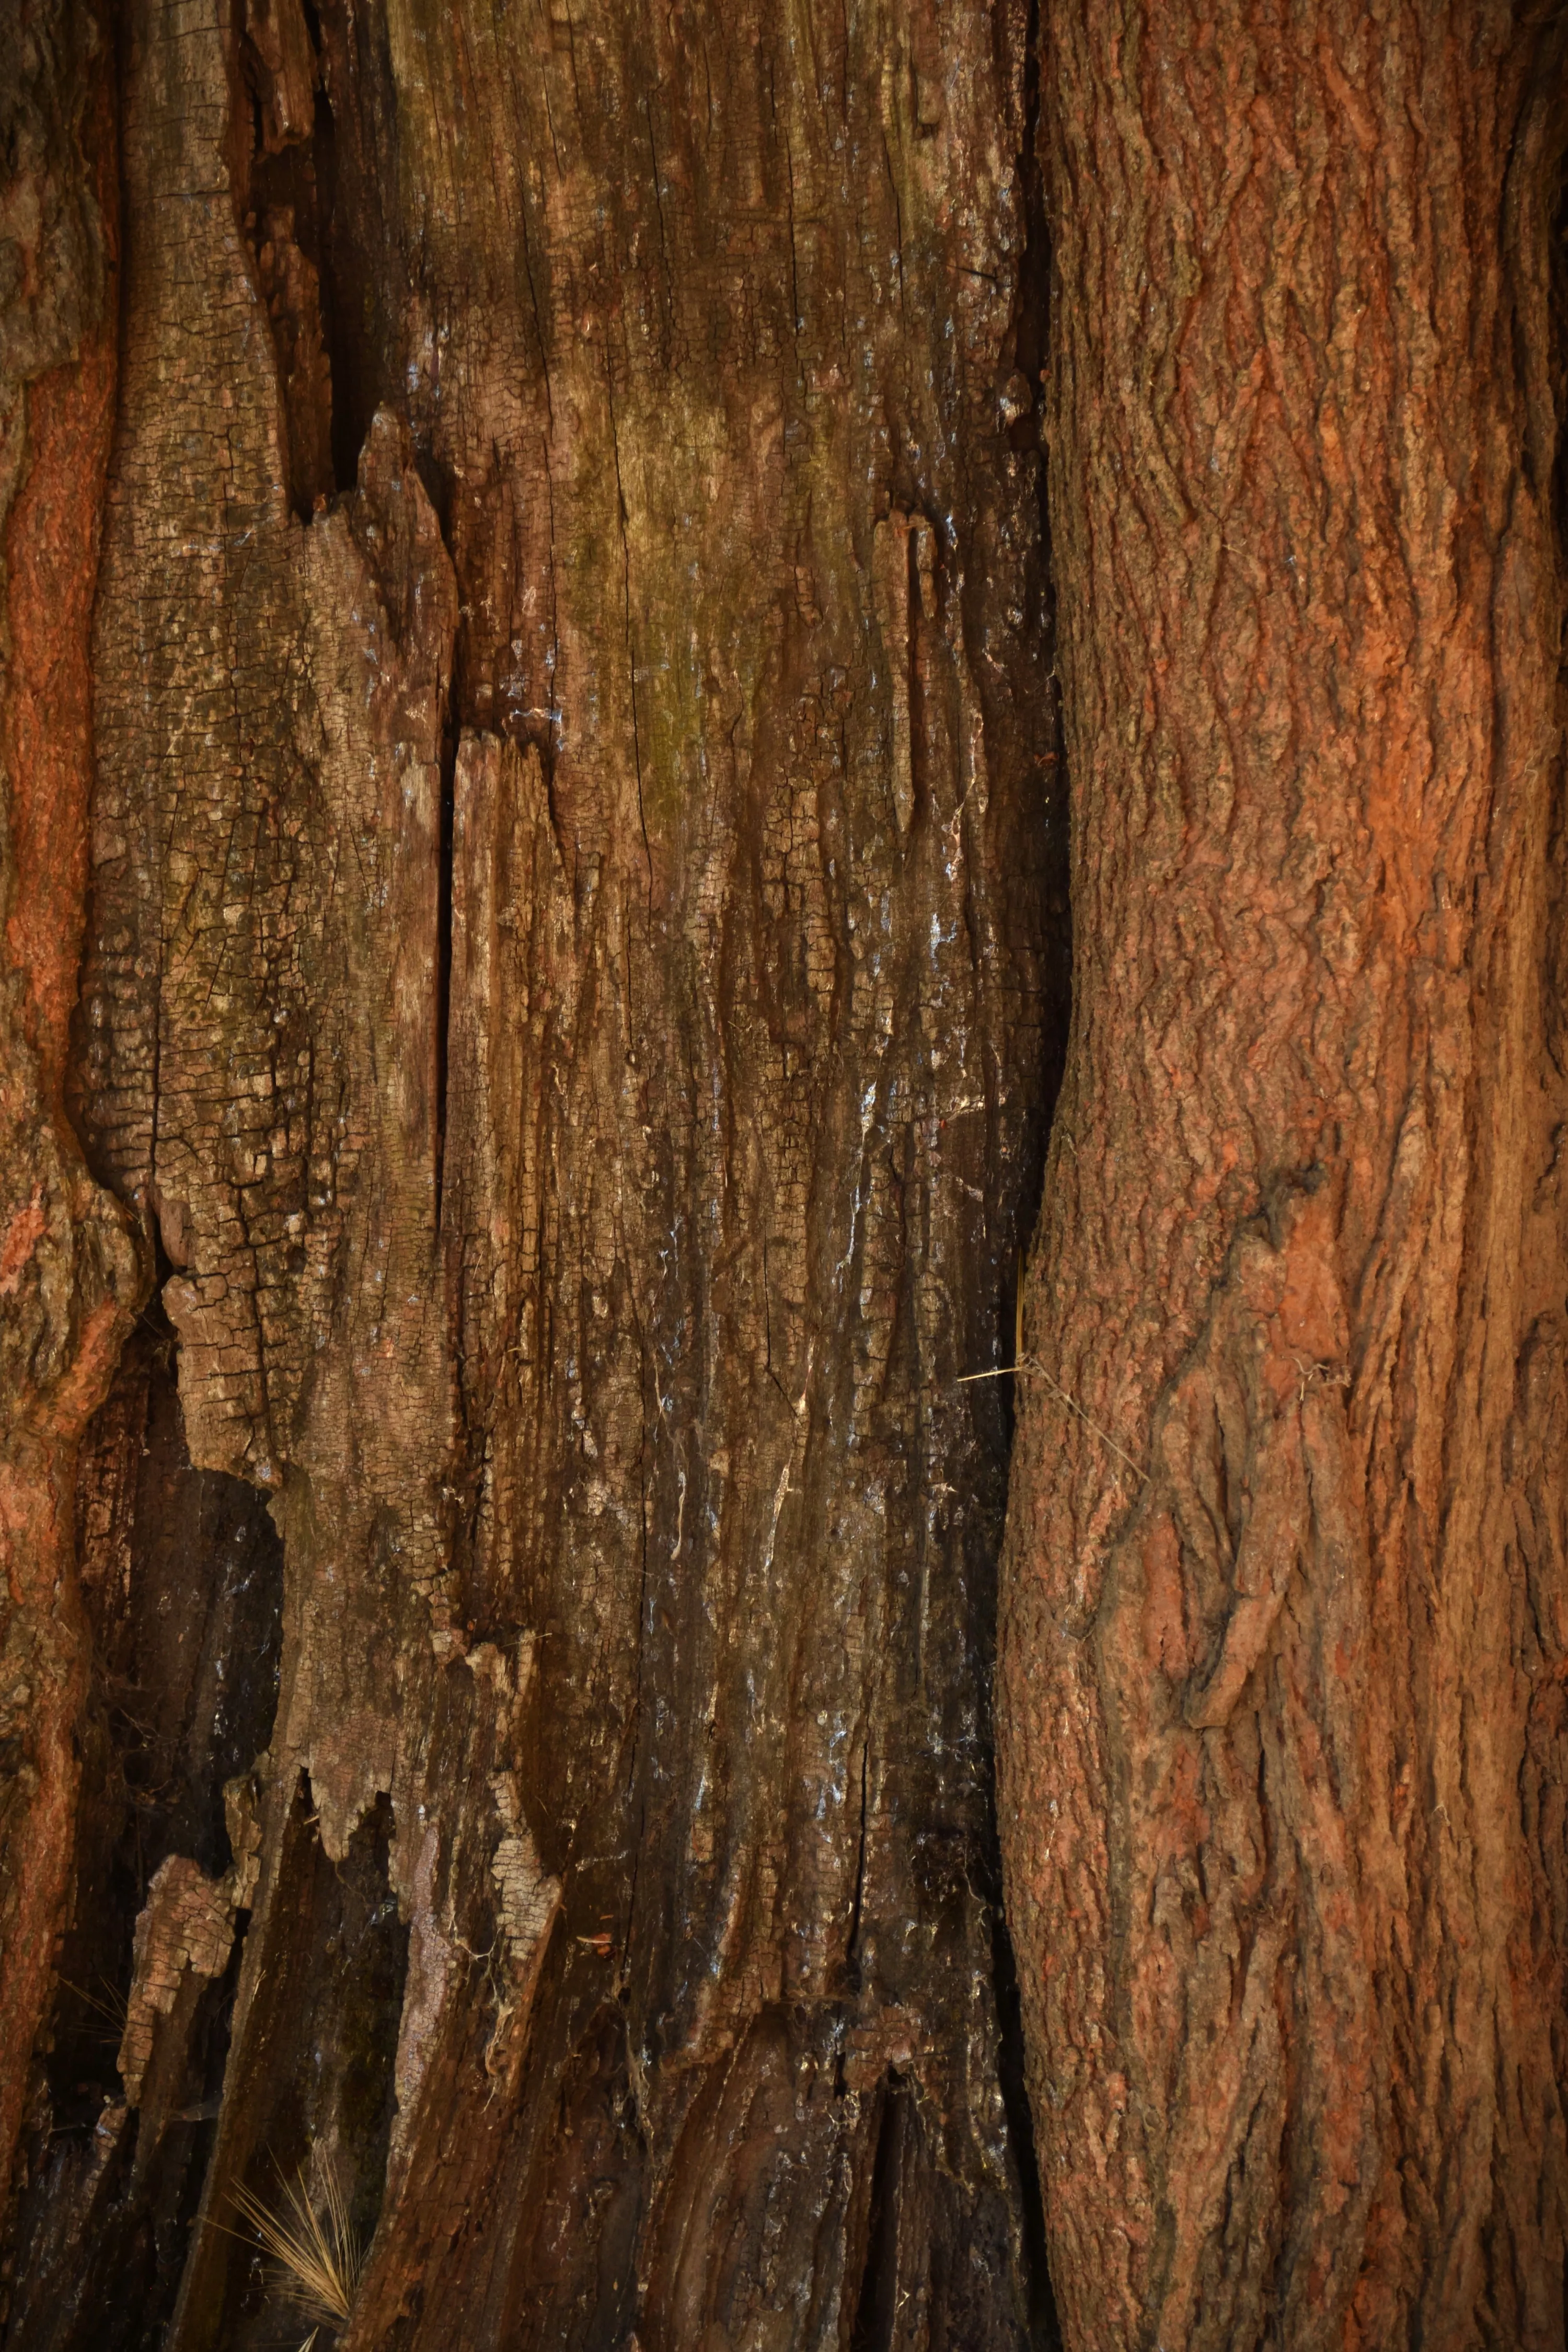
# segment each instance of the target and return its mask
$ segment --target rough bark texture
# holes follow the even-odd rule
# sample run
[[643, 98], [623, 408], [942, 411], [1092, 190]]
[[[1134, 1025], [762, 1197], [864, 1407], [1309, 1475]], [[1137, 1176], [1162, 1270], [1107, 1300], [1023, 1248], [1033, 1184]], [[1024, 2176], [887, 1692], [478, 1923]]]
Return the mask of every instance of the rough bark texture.
[[93, 7], [41, 3], [0, 9], [5, 60], [0, 93], [0, 2166], [8, 2168], [23, 2110], [27, 2051], [52, 1995], [53, 1937], [68, 1883], [78, 1772], [74, 1737], [87, 1680], [87, 1645], [74, 1570], [73, 1460], [82, 1427], [102, 1397], [142, 1281], [136, 1252], [116, 1205], [89, 1178], [63, 1109], [66, 1051], [81, 941], [90, 761], [87, 645], [114, 390], [114, 146], [112, 92], [104, 22]]
[[[1043, 326], [1023, 9], [389, 1], [126, 0], [117, 35], [124, 259], [119, 397], [90, 657], [96, 750], [89, 925], [71, 1099], [91, 1162], [138, 1225], [160, 1283], [82, 1453], [80, 1579], [96, 1670], [59, 1669], [55, 1741], [79, 1718], [86, 1785], [68, 1905], [69, 1790], [55, 1798], [33, 1948], [58, 1924], [59, 1996], [24, 2143], [8, 2339], [18, 2347], [273, 2344], [286, 2306], [236, 2226], [234, 2189], [331, 2166], [374, 2245], [344, 2347], [1018, 2347], [1049, 2326], [1026, 2256], [1030, 2158], [1005, 2097], [987, 1715], [1008, 1400], [957, 1376], [994, 1360], [1036, 1188], [1062, 984], [1034, 377]], [[113, 1240], [100, 1323], [135, 1285], [132, 1249], [81, 1176], [76, 1228]], [[56, 1097], [80, 877], [62, 873], [51, 1096]], [[75, 613], [79, 665], [96, 497], [83, 468]]]
[[1564, 600], [1552, 509], [1559, 416], [1547, 299], [1563, 51], [1539, 12], [1441, 5], [1081, 5], [1047, 9], [1043, 80], [1057, 283], [1047, 425], [1059, 580], [1077, 965], [1073, 1034], [1030, 1281], [1003, 1599], [1002, 1819], [1056, 2291], [1072, 2347], [1561, 2347], [1564, 2329], [1564, 2033], [1565, 1351], [1559, 659]]

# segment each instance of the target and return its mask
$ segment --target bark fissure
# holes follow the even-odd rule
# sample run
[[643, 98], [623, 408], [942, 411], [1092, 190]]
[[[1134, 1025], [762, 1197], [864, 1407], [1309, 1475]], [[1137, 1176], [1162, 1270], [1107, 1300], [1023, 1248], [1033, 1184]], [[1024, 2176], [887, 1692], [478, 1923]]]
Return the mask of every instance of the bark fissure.
[[[94, 1675], [79, 1737], [83, 1763], [69, 1924], [55, 1964], [63, 1994], [47, 2069], [54, 2127], [47, 2158], [16, 2217], [24, 2292], [10, 2311], [7, 2341], [40, 2345], [77, 2324], [98, 2337], [111, 2309], [142, 2342], [169, 2320], [211, 2150], [248, 1908], [257, 1765], [270, 1745], [278, 1688], [282, 1612], [282, 1550], [261, 1501], [245, 1482], [191, 1469], [174, 1383], [173, 1331], [157, 1309], [142, 1314], [79, 1463], [79, 1574], [93, 1640]], [[142, 1956], [155, 1887], [204, 1926], [205, 1948], [161, 1931]], [[212, 1562], [205, 1579], [188, 1574], [193, 1557]]]
[[[450, 1052], [451, 1046], [454, 869], [458, 751], [461, 730], [458, 715], [464, 701], [460, 640], [454, 655], [453, 672], [441, 730], [439, 758], [439, 825], [437, 853], [435, 998], [435, 1039], [434, 1227], [438, 1234], [443, 1231], [443, 1197], [447, 1155]], [[450, 553], [450, 536], [443, 530], [443, 542]]]
[[890, 2073], [879, 2095], [879, 2119], [872, 2172], [866, 2258], [850, 2342], [851, 2352], [889, 2352], [896, 2340], [900, 2276], [898, 2244], [905, 2136], [908, 2129], [909, 2090], [895, 2074]]
[[1163, 11], [1123, 50], [1096, 11], [1047, 7], [1046, 139], [1057, 256], [1047, 419], [1073, 827], [1075, 1024], [1026, 1307], [1021, 1387], [1003, 1604], [1002, 1821], [1055, 2279], [1069, 2344], [1555, 2344], [1562, 2327], [1565, 2144], [1558, 2034], [1564, 1910], [1552, 1836], [1561, 1759], [1539, 1727], [1560, 1684], [1561, 1500], [1542, 1466], [1558, 1427], [1562, 1242], [1552, 1055], [1563, 570], [1542, 485], [1561, 417], [1546, 348], [1550, 226], [1560, 165], [1561, 29], [1495, 13], [1467, 30], [1420, 6], [1379, 20], [1326, 3], [1289, 21]]
[[[140, 1894], [141, 2018], [116, 2147], [167, 2151], [139, 2188], [123, 2156], [39, 2191], [40, 2296], [89, 2231], [113, 2255], [171, 2198], [156, 2281], [171, 2352], [275, 2332], [277, 2304], [227, 2222], [235, 2188], [268, 2190], [266, 2155], [336, 2170], [374, 2242], [344, 2345], [447, 2343], [454, 2307], [475, 2343], [836, 2346], [1014, 2347], [1032, 2339], [1019, 2147], [997, 2074], [986, 1665], [1006, 1432], [1002, 1400], [956, 1387], [998, 1321], [1037, 1167], [1055, 1002], [1038, 829], [1048, 806], [1037, 453], [1013, 436], [1025, 20], [970, 5], [910, 41], [834, 7], [789, 44], [759, 15], [538, 12], [503, 33], [482, 11], [203, 0], [179, 16], [134, 0], [122, 56], [127, 326], [93, 662], [99, 770], [78, 1102], [96, 1165], [154, 1247], [194, 1475], [266, 1498], [281, 1546], [277, 1717], [241, 1773], [231, 1853], [173, 1847]], [[101, 2331], [96, 2268], [66, 2334]]]

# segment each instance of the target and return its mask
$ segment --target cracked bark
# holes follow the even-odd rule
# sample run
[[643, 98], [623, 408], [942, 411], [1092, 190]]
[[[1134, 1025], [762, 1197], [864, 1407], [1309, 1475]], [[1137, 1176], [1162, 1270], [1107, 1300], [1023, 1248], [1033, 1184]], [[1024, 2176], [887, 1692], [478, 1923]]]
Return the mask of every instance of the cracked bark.
[[[1001, 2064], [987, 1688], [1008, 1401], [957, 1376], [994, 1360], [1036, 1187], [1064, 991], [1032, 364], [1040, 344], [1038, 211], [1026, 218], [1026, 11], [646, 11], [127, 0], [110, 57], [87, 10], [10, 5], [17, 25], [63, 26], [105, 120], [69, 151], [73, 202], [108, 255], [116, 113], [125, 249], [110, 457], [111, 293], [58, 349], [66, 390], [96, 403], [99, 476], [79, 467], [70, 593], [40, 604], [84, 676], [94, 562], [90, 893], [69, 1097], [95, 1185], [60, 1110], [86, 856], [60, 866], [50, 1055], [6, 1169], [71, 1165], [68, 1233], [100, 1253], [59, 1295], [98, 1334], [49, 1439], [53, 1505], [132, 1307], [142, 1312], [81, 1453], [76, 1571], [62, 1518], [48, 1594], [13, 1583], [11, 1623], [36, 1643], [53, 1608], [74, 1643], [27, 1752], [80, 1750], [38, 1812], [29, 1976], [5, 2079], [23, 2123], [8, 2257], [11, 2343], [258, 2347], [277, 2339], [280, 2300], [232, 2226], [234, 2188], [330, 2162], [374, 2244], [346, 2345], [474, 2345], [1019, 2347], [1050, 2326], [1026, 2252], [1028, 2149]], [[40, 914], [21, 764], [9, 765], [14, 904]], [[87, 824], [85, 701], [68, 774]]]
[[1070, 2346], [1560, 2347], [1564, 2325], [1564, 1374], [1561, 707], [1563, 355], [1551, 316], [1552, 224], [1562, 173], [1563, 31], [1547, 12], [1418, 5], [1123, 9], [1059, 4], [1045, 12], [1046, 140], [1058, 272], [1047, 410], [1072, 826], [1074, 1028], [1031, 1272], [1002, 1604], [1001, 1822], [1056, 2288]]
[[[0, 130], [11, 166], [5, 211], [6, 292], [0, 321], [0, 1385], [7, 1403], [0, 1440], [0, 1561], [5, 1576], [0, 1639], [0, 2044], [12, 2053], [30, 2047], [51, 1994], [52, 1939], [68, 1884], [79, 1770], [74, 1738], [87, 1676], [87, 1643], [74, 1571], [73, 1469], [78, 1440], [105, 1389], [142, 1281], [126, 1221], [88, 1173], [63, 1108], [67, 1039], [81, 930], [90, 763], [86, 646], [114, 389], [115, 150], [105, 26], [95, 10], [60, 5], [28, 12], [0, 99]], [[8, 2161], [23, 2116], [26, 2069], [9, 2062], [0, 2071], [0, 2160]]]
[[1009, 1396], [957, 1377], [1005, 1357], [1064, 1006], [1051, 642], [1036, 443], [1047, 194], [1057, 244], [1048, 409], [1078, 917], [1075, 1032], [1026, 1312], [1004, 1624], [1004, 1827], [1054, 2276], [1071, 2344], [1555, 2347], [1563, 2320], [1563, 1476], [1560, 352], [1549, 278], [1563, 58], [1549, 11], [1068, 5], [795, 9], [126, 0], [6, 0], [0, 274], [0, 1381], [1, 2145], [15, 2151], [5, 2317], [16, 2346], [261, 2346], [279, 2332], [277, 2287], [224, 2223], [305, 2158], [335, 2168], [372, 2252], [345, 2343], [622, 2347], [1016, 2347], [1052, 2329], [1029, 2259], [1028, 2132], [999, 2045], [1015, 1991], [994, 1900], [987, 1673]]

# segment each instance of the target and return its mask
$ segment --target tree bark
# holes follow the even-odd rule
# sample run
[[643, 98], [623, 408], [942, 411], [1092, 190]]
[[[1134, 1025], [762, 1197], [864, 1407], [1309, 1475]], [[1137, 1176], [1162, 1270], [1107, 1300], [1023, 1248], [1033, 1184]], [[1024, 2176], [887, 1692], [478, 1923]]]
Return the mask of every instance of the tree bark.
[[[88, 1634], [38, 1738], [78, 1730], [83, 1793], [54, 1798], [28, 1946], [58, 1976], [21, 2143], [7, 2341], [18, 2347], [273, 2344], [287, 2312], [233, 2200], [334, 2175], [371, 2252], [342, 2346], [1019, 2347], [1049, 2326], [1029, 2257], [1028, 2129], [1006, 2086], [988, 1691], [1009, 1403], [961, 1374], [995, 1362], [1037, 1180], [1066, 988], [1037, 426], [1044, 278], [1024, 3], [892, 11], [336, 0], [126, 0], [116, 32], [124, 257], [118, 400], [93, 628], [91, 902], [70, 1101], [91, 1164], [134, 1226], [152, 1294], [81, 1454], [79, 1572], [60, 1539], [46, 1575]], [[117, 1339], [138, 1280], [119, 1213], [79, 1175], [77, 1216], [117, 1248], [100, 1323]], [[62, 875], [57, 995], [69, 999], [76, 870]], [[15, 1622], [36, 1629], [52, 1604], [13, 1582]], [[93, 567], [85, 538], [73, 577], [79, 646]], [[20, 2029], [0, 2072], [20, 2100]]]
[[1074, 1027], [1030, 1273], [1002, 1607], [1001, 1817], [1056, 2292], [1069, 2346], [1561, 2347], [1564, 2323], [1564, 1411], [1561, 652], [1561, 367], [1549, 311], [1552, 210], [1559, 180], [1563, 46], [1541, 12], [1435, 5], [1127, 7], [1059, 3], [1047, 12], [1043, 89], [1056, 276], [1048, 409], [1075, 914]]
[[[0, 1633], [0, 2049], [27, 2053], [52, 1994], [53, 1937], [69, 1881], [78, 1770], [74, 1737], [86, 1685], [88, 1646], [74, 1571], [73, 1469], [78, 1439], [106, 1388], [140, 1284], [135, 1252], [116, 1205], [89, 1178], [63, 1108], [68, 1037], [80, 948], [90, 771], [87, 642], [114, 391], [114, 116], [104, 25], [93, 7], [43, 5], [17, 22], [0, 96], [0, 146], [10, 164], [2, 215], [7, 294], [0, 311], [0, 1563], [5, 1579]], [[0, 2064], [0, 2160], [7, 2164], [23, 2116], [26, 2068], [9, 2058]]]

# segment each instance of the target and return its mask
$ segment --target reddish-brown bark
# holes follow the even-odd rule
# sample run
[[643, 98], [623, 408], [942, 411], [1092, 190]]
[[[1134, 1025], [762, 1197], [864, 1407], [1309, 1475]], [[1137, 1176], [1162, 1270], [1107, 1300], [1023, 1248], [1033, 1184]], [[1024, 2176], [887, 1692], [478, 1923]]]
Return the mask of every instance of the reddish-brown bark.
[[1560, 415], [1547, 294], [1563, 52], [1541, 15], [1498, 6], [1058, 4], [1046, 16], [1047, 147], [1058, 278], [1047, 425], [1073, 832], [1075, 1024], [1027, 1299], [1003, 1599], [1002, 1825], [1056, 2287], [1071, 2347], [1558, 2347], [1563, 2330], [1564, 1672], [1564, 1045], [1557, 956], [1563, 583], [1552, 501]]
[[[75, 1580], [74, 1468], [77, 1438], [106, 1390], [138, 1285], [137, 1262], [116, 1210], [89, 1178], [63, 1111], [66, 1045], [80, 956], [90, 764], [88, 640], [116, 371], [111, 289], [115, 146], [112, 85], [103, 26], [91, 9], [46, 6], [5, 10], [7, 90], [1, 124], [11, 171], [3, 203], [10, 285], [0, 349], [0, 2051], [29, 2050], [53, 1996], [53, 1946], [70, 1880], [78, 1780], [76, 1730], [86, 1686], [87, 1645]], [[26, 2067], [0, 2062], [0, 2172], [8, 2174], [26, 2090]]]

